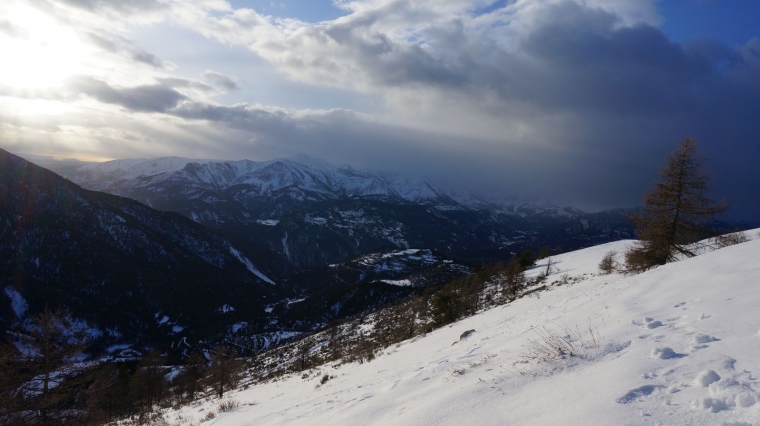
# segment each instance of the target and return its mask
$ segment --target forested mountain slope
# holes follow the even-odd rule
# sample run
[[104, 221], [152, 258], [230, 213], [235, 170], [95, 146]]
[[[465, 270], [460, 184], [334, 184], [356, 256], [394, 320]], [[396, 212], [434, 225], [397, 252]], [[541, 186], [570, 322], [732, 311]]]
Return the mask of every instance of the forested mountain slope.
[[[176, 213], [159, 212], [127, 198], [86, 190], [47, 170], [0, 150], [0, 285], [4, 292], [0, 306], [0, 317], [4, 329], [49, 305], [64, 307], [85, 323], [92, 335], [102, 342], [137, 342], [168, 345], [185, 337], [191, 342], [216, 335], [223, 335], [231, 325], [244, 319], [252, 324], [265, 325], [265, 305], [280, 298], [282, 291], [266, 270], [259, 267], [256, 259], [249, 259], [224, 238]], [[235, 310], [222, 310], [225, 305], [232, 306]]]

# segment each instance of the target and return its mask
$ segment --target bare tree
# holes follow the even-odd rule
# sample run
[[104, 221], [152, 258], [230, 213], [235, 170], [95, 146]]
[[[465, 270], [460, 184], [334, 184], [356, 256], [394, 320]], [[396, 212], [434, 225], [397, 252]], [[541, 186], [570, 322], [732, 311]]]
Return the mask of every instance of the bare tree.
[[186, 359], [184, 368], [176, 379], [177, 392], [181, 398], [188, 400], [192, 400], [203, 390], [202, 381], [206, 371], [206, 362], [202, 355], [198, 352], [194, 352]]
[[214, 389], [219, 398], [223, 398], [224, 392], [232, 389], [237, 386], [243, 371], [244, 363], [237, 359], [237, 354], [234, 350], [227, 347], [222, 347], [217, 349], [211, 360], [211, 364], [208, 368], [208, 374], [207, 378], [211, 387]]
[[155, 405], [162, 401], [166, 397], [167, 391], [167, 383], [165, 377], [166, 372], [164, 366], [164, 362], [159, 351], [155, 350], [147, 354], [140, 362], [130, 382], [130, 391], [132, 399], [138, 408], [141, 414], [146, 414], [152, 412]]
[[628, 270], [643, 270], [675, 260], [677, 255], [691, 257], [696, 254], [688, 245], [713, 234], [708, 225], [716, 216], [725, 212], [727, 208], [726, 202], [715, 202], [707, 195], [710, 188], [710, 174], [703, 170], [705, 158], [697, 154], [698, 144], [688, 137], [668, 156], [666, 166], [659, 170], [660, 180], [655, 183], [655, 188], [645, 194], [643, 213], [631, 217], [641, 243], [626, 255]]

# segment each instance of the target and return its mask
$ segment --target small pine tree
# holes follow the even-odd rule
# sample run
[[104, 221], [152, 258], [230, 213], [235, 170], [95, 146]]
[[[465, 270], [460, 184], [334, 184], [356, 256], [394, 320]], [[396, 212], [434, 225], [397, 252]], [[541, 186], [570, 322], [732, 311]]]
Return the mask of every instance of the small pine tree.
[[645, 195], [643, 213], [632, 216], [640, 244], [626, 255], [627, 269], [632, 272], [644, 270], [673, 261], [678, 254], [691, 257], [696, 254], [687, 246], [701, 239], [715, 234], [708, 225], [716, 216], [725, 212], [728, 205], [724, 202], [714, 202], [708, 195], [710, 184], [710, 174], [703, 170], [705, 158], [697, 154], [698, 144], [688, 137], [668, 156], [666, 166], [658, 171], [660, 180], [655, 183], [655, 188]]

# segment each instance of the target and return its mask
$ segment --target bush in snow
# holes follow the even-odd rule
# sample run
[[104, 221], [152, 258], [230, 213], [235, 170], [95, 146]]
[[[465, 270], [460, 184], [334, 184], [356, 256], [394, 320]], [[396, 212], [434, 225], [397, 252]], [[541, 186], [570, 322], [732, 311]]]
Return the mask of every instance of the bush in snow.
[[617, 259], [617, 251], [611, 250], [606, 253], [600, 262], [598, 266], [601, 274], [608, 275], [613, 273], [618, 270], [619, 266]]
[[749, 236], [744, 232], [734, 232], [714, 237], [713, 241], [717, 249], [718, 248], [722, 248], [750, 241]]
[[236, 400], [232, 399], [225, 399], [218, 404], [217, 409], [219, 413], [232, 411], [236, 409], [240, 406], [240, 402]]
[[561, 363], [570, 358], [586, 358], [590, 355], [591, 351], [600, 347], [602, 338], [598, 331], [593, 329], [589, 323], [588, 330], [582, 331], [577, 327], [573, 330], [564, 325], [554, 329], [543, 326], [532, 329], [538, 336], [538, 340], [529, 340], [528, 350], [521, 358], [521, 363], [530, 364], [547, 364], [551, 365]]

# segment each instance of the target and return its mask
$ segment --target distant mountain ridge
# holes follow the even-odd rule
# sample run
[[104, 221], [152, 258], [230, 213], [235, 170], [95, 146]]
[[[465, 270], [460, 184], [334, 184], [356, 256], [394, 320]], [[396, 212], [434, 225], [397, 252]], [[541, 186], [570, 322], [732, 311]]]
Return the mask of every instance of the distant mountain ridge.
[[127, 191], [139, 188], [153, 188], [175, 182], [218, 191], [230, 191], [238, 198], [287, 195], [295, 199], [314, 201], [345, 198], [382, 199], [388, 201], [429, 205], [441, 208], [498, 208], [508, 211], [517, 211], [521, 205], [530, 205], [535, 209], [560, 211], [564, 214], [580, 213], [578, 209], [556, 207], [546, 202], [538, 204], [512, 197], [503, 199], [476, 194], [468, 189], [435, 183], [420, 177], [380, 171], [359, 170], [347, 165], [333, 165], [323, 160], [300, 155], [292, 157], [259, 162], [247, 160], [230, 161], [202, 160], [177, 157], [168, 157], [149, 159], [125, 159], [85, 165], [65, 173], [66, 177], [86, 187], [103, 191]]
[[250, 253], [276, 252], [285, 278], [291, 265], [303, 270], [341, 262], [384, 248], [423, 248], [437, 250], [446, 256], [474, 263], [501, 260], [525, 248], [562, 245], [570, 249], [633, 236], [624, 211], [586, 213], [572, 207], [560, 207], [547, 202], [509, 197], [501, 198], [476, 193], [466, 188], [432, 182], [423, 178], [384, 171], [359, 170], [347, 165], [336, 165], [304, 156], [258, 162], [246, 160], [234, 161], [199, 160], [176, 157], [119, 160], [58, 169], [59, 173], [86, 188], [128, 197], [160, 210], [177, 212], [222, 233]]

